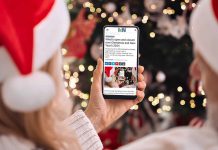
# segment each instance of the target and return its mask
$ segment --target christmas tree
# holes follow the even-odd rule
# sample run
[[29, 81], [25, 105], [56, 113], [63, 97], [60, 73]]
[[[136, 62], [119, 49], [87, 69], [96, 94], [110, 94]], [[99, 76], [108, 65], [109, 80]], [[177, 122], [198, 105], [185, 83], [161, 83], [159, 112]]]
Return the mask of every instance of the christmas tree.
[[145, 98], [143, 102], [138, 105], [134, 106], [116, 123], [108, 130], [100, 134], [106, 147], [114, 149], [123, 144], [149, 133], [159, 130], [163, 130], [174, 126], [185, 125], [193, 118], [197, 116], [204, 117], [206, 104], [206, 100], [201, 85], [195, 81], [190, 77], [188, 68], [191, 63], [193, 58], [192, 49], [192, 42], [189, 35], [188, 26], [191, 13], [197, 4], [197, 0], [125, 0], [121, 1], [117, 0], [94, 0], [90, 1], [82, 0], [68, 0], [67, 4], [72, 20], [71, 29], [68, 37], [66, 41], [63, 45], [62, 52], [65, 58], [64, 67], [64, 76], [67, 95], [72, 98], [75, 103], [75, 109], [81, 108], [85, 109], [88, 103], [90, 87], [92, 82], [92, 73], [95, 67], [97, 58], [102, 56], [103, 27], [106, 25], [135, 25], [139, 27], [140, 31], [140, 46], [139, 44], [140, 65], [145, 67], [144, 77], [145, 77], [147, 86], [145, 92]]

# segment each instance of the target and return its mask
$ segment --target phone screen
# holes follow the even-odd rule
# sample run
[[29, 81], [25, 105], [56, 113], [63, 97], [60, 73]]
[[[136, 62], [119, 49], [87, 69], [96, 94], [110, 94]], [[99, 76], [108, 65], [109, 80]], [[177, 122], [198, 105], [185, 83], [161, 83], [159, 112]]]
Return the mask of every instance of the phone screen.
[[104, 29], [104, 45], [103, 43], [104, 56], [103, 60], [104, 62], [103, 85], [103, 95], [119, 96], [128, 96], [126, 97], [136, 96], [137, 85], [138, 65], [138, 33], [139, 31], [137, 27], [133, 26], [129, 27], [123, 26], [106, 26]]

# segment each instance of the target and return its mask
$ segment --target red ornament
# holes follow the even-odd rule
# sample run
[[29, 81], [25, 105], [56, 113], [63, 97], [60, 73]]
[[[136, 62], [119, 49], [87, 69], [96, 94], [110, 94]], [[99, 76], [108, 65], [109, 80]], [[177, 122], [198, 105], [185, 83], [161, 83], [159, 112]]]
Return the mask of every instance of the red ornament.
[[66, 41], [65, 40], [64, 47], [68, 50], [68, 54], [67, 52], [66, 57], [75, 57], [81, 59], [84, 57], [87, 51], [86, 41], [90, 38], [96, 25], [96, 21], [95, 19], [87, 20], [85, 17], [85, 9], [81, 9], [76, 19], [72, 22], [71, 26], [71, 30], [69, 36]]
[[106, 150], [111, 149], [116, 149], [121, 146], [121, 142], [119, 140], [120, 130], [113, 128], [111, 129], [110, 129], [104, 132], [101, 132], [99, 135], [102, 142], [104, 146], [104, 148], [105, 150], [108, 149]]

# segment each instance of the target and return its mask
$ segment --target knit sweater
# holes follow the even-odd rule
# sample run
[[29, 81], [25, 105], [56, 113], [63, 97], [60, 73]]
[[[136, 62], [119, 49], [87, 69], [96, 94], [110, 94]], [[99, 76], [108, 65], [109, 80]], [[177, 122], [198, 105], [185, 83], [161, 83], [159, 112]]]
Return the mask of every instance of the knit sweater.
[[[103, 146], [97, 133], [90, 121], [86, 116], [83, 111], [80, 110], [76, 112], [71, 116], [65, 120], [64, 121], [63, 123], [66, 128], [68, 128], [68, 129], [70, 133], [70, 130], [74, 131], [81, 147], [82, 149], [83, 150], [102, 150]], [[0, 136], [0, 150], [32, 150], [36, 149], [35, 144], [30, 141], [18, 138], [12, 135], [8, 136], [2, 135], [4, 136]]]
[[[218, 134], [216, 130], [212, 127], [207, 125], [202, 128], [182, 127], [176, 128], [166, 131], [158, 133], [152, 134], [134, 142], [119, 148], [119, 150], [218, 150]], [[83, 150], [101, 150], [103, 147], [101, 142], [93, 126], [89, 120], [86, 116], [83, 111], [79, 110], [67, 119], [64, 122], [65, 127], [73, 130], [76, 135]], [[36, 150], [34, 144], [30, 141], [16, 138], [15, 136], [0, 136], [0, 150]]]

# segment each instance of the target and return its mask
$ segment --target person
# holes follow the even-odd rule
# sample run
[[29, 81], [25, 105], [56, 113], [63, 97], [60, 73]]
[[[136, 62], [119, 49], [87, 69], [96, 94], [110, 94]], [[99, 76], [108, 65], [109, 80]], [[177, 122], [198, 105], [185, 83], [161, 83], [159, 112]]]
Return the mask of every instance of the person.
[[[54, 110], [58, 106], [62, 106], [58, 103], [63, 103], [63, 89], [58, 91], [54, 100], [46, 103], [42, 98], [34, 93], [39, 90], [39, 95], [45, 94], [46, 99], [52, 95], [47, 95], [49, 89], [45, 88], [46, 92], [38, 87], [44, 88], [38, 83], [44, 76], [44, 80], [49, 79], [41, 74], [41, 78], [37, 78], [31, 71], [27, 73], [24, 71], [23, 76], [14, 76], [8, 79], [12, 70], [7, 70], [10, 63], [3, 64], [2, 60], [8, 60], [7, 54], [3, 56], [5, 48], [0, 49], [0, 70], [5, 70], [0, 72], [1, 85], [0, 126], [0, 148], [5, 150], [22, 149], [31, 149], [35, 146], [46, 149], [79, 149], [79, 145], [84, 149], [103, 149], [95, 131], [99, 132], [121, 116], [126, 111], [133, 105], [137, 103], [142, 99], [143, 95], [144, 84], [142, 74], [143, 68], [139, 67], [139, 80], [138, 87], [143, 90], [137, 91], [138, 99], [134, 101], [112, 101], [104, 100], [101, 93], [101, 76], [103, 64], [102, 60], [98, 60], [98, 64], [94, 74], [94, 78], [91, 90], [90, 102], [85, 113], [81, 111], [75, 113], [61, 124], [56, 126], [52, 118], [58, 119], [57, 124], [61, 121], [56, 117], [60, 115], [60, 111], [55, 115], [49, 111]], [[207, 96], [208, 119], [203, 128], [183, 127], [176, 128], [160, 133], [156, 133], [136, 141], [120, 148], [122, 150], [130, 150], [134, 149], [141, 150], [160, 150], [164, 149], [171, 150], [197, 150], [206, 149], [213, 150], [218, 149], [217, 137], [218, 127], [217, 115], [218, 107], [217, 94], [218, 92], [216, 87], [218, 83], [218, 59], [217, 61], [218, 52], [216, 49], [218, 46], [217, 42], [218, 28], [218, 0], [201, 0], [198, 6], [192, 14], [190, 32], [195, 45], [195, 58], [190, 68], [191, 75], [197, 80], [201, 80]], [[46, 62], [44, 67], [40, 66], [41, 70], [45, 70], [57, 79], [56, 83], [60, 89], [61, 76], [56, 77], [60, 72], [60, 63], [57, 63], [57, 57], [61, 55], [57, 53], [56, 57], [50, 58], [50, 63]], [[0, 27], [0, 39], [6, 39], [2, 35], [3, 31], [2, 24]], [[66, 133], [72, 133], [69, 135], [75, 135], [74, 140]], [[27, 82], [28, 77], [35, 79]], [[33, 83], [37, 86], [31, 90]], [[7, 35], [11, 38], [13, 38], [13, 34]], [[50, 82], [50, 88], [52, 88], [52, 82]], [[93, 134], [86, 134], [90, 131]], [[1, 19], [2, 15], [0, 15], [1, 22], [4, 23]], [[29, 147], [26, 145], [32, 145], [33, 147]], [[20, 83], [18, 87], [16, 82]], [[40, 104], [39, 105], [37, 99], [39, 99]], [[35, 61], [42, 57], [38, 57]], [[53, 69], [49, 68], [53, 65]], [[23, 85], [25, 87], [20, 90]], [[29, 63], [23, 63], [27, 65]], [[29, 112], [30, 110], [34, 112]], [[86, 129], [86, 131], [82, 133]]]
[[99, 150], [103, 148], [102, 144], [97, 133], [104, 129], [121, 116], [131, 107], [143, 100], [145, 84], [143, 80], [143, 67], [139, 67], [139, 78], [137, 95], [137, 99], [133, 100], [104, 100], [101, 89], [103, 68], [103, 63], [101, 59], [98, 60], [98, 64], [94, 74], [90, 97], [89, 104], [85, 112], [80, 110], [71, 115], [72, 104], [65, 94], [62, 77], [62, 61], [60, 49], [62, 43], [67, 35], [70, 23], [69, 15], [64, 0], [46, 0], [42, 1], [36, 0], [23, 0], [22, 2], [17, 0], [0, 0], [0, 23], [1, 21], [0, 30], [0, 150], [31, 150], [35, 149], [58, 150], [69, 150], [73, 149], [94, 150]]
[[166, 131], [159, 133], [152, 134], [149, 136], [145, 137], [130, 144], [122, 147], [118, 150], [130, 150], [134, 149], [141, 150], [161, 150], [165, 149], [170, 150], [218, 150], [218, 145], [217, 141], [218, 137], [218, 102], [217, 98], [218, 96], [218, 92], [217, 88], [218, 82], [218, 44], [217, 40], [218, 38], [218, 0], [200, 0], [197, 7], [194, 11], [191, 17], [190, 24], [190, 34], [193, 40], [194, 44], [194, 49], [195, 57], [190, 67], [190, 74], [194, 79], [202, 82], [203, 88], [206, 94], [207, 98], [207, 120], [203, 127], [199, 128], [193, 127], [179, 127]]

